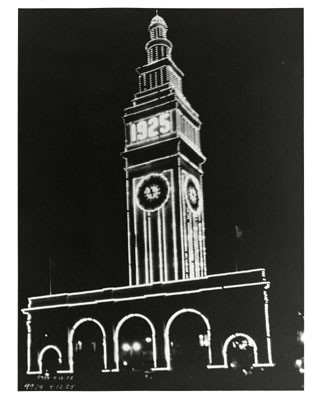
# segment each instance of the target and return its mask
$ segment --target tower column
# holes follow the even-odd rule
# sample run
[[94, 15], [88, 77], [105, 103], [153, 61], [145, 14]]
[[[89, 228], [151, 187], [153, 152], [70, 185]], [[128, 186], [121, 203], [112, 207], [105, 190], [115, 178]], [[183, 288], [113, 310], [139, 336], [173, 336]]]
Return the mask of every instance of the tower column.
[[202, 165], [206, 160], [200, 149], [200, 130], [201, 124], [198, 115], [184, 96], [182, 86], [183, 73], [172, 59], [172, 44], [167, 37], [167, 24], [161, 16], [155, 15], [151, 21], [149, 27], [150, 40], [146, 44], [148, 63], [136, 69], [139, 75], [139, 91], [134, 96], [131, 106], [125, 109], [124, 119], [125, 129], [125, 150], [123, 154], [126, 165], [126, 180], [129, 268], [129, 286], [198, 278], [206, 275], [203, 196], [202, 183]]

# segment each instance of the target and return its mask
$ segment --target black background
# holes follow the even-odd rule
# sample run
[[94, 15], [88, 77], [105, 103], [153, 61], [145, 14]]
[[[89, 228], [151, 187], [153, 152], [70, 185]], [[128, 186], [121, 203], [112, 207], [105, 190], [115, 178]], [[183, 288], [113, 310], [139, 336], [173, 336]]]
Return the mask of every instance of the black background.
[[[53, 293], [127, 285], [127, 249], [124, 163], [120, 154], [124, 147], [123, 112], [138, 89], [137, 75], [134, 69], [146, 63], [145, 43], [149, 40], [147, 28], [156, 11], [147, 9], [92, 9], [76, 10], [19, 10], [19, 91], [18, 95], [19, 157], [19, 307], [27, 307], [27, 297], [49, 294], [49, 271], [51, 265]], [[269, 294], [274, 361], [283, 366], [295, 359], [295, 342], [299, 311], [303, 314], [303, 11], [298, 9], [226, 10], [166, 10], [158, 10], [169, 26], [168, 35], [174, 46], [173, 59], [185, 74], [183, 84], [185, 96], [197, 111], [203, 124], [201, 134], [202, 149], [207, 159], [204, 178], [207, 260], [208, 274], [260, 267], [265, 267], [272, 286]], [[25, 339], [24, 317], [20, 314], [20, 372], [25, 372]], [[240, 240], [235, 238], [235, 224], [244, 232]]]

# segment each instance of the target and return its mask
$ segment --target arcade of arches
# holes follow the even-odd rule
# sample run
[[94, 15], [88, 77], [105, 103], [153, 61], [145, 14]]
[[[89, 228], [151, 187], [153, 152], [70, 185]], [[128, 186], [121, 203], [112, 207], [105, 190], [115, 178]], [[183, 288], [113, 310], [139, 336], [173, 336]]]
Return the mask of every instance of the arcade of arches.
[[[91, 373], [95, 374], [102, 371], [109, 371], [106, 365], [114, 365], [113, 371], [145, 371], [157, 369], [175, 370], [184, 369], [189, 370], [206, 368], [212, 364], [211, 340], [216, 337], [216, 332], [211, 327], [208, 319], [201, 313], [194, 309], [182, 309], [173, 314], [164, 326], [163, 335], [163, 351], [158, 352], [158, 339], [153, 323], [145, 316], [141, 314], [128, 314], [120, 320], [113, 330], [113, 345], [107, 343], [106, 329], [98, 320], [90, 318], [83, 318], [76, 322], [69, 333], [68, 348], [70, 372], [81, 375]], [[222, 350], [223, 368], [245, 368], [258, 364], [257, 346], [253, 339], [244, 333], [234, 333], [225, 340]], [[43, 349], [38, 360], [39, 369], [41, 373], [55, 373], [61, 369], [61, 350], [52, 344]], [[158, 355], [165, 359], [166, 363], [165, 368], [158, 368], [159, 364]], [[108, 352], [107, 346], [113, 351]], [[113, 357], [113, 364], [110, 363]]]

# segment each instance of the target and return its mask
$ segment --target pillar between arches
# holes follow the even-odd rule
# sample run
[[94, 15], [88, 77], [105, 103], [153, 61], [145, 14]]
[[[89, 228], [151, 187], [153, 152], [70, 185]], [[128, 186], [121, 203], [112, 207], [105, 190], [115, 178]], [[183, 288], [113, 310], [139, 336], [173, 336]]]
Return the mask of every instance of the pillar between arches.
[[114, 358], [114, 340], [113, 335], [114, 329], [112, 324], [106, 326], [106, 340], [107, 360], [107, 370], [113, 370], [117, 368]]
[[157, 322], [153, 325], [155, 326], [156, 334], [156, 356], [157, 354], [156, 360], [157, 364], [155, 369], [167, 369], [167, 364], [165, 354], [165, 344], [164, 333], [165, 329], [164, 324], [163, 322]]
[[211, 343], [212, 361], [212, 365], [217, 366], [225, 365], [224, 364], [224, 360], [222, 351], [223, 349], [223, 345], [222, 341], [218, 338], [217, 339], [216, 333], [211, 332], [212, 338]]

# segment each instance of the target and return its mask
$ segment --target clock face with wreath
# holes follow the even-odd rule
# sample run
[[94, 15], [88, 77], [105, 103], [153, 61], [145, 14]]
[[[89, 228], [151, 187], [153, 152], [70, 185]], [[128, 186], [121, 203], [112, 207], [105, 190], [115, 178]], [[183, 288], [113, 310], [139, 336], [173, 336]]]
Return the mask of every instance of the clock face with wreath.
[[169, 185], [167, 179], [163, 175], [159, 174], [151, 174], [146, 177], [139, 183], [137, 191], [137, 198], [139, 206], [145, 211], [155, 211], [163, 206], [167, 202], [169, 195]]
[[188, 205], [193, 212], [198, 212], [200, 211], [201, 201], [200, 190], [198, 181], [192, 177], [188, 177], [185, 183], [185, 195]]

